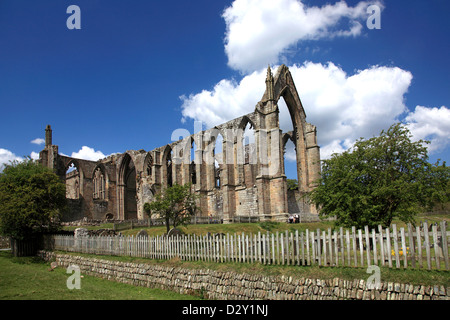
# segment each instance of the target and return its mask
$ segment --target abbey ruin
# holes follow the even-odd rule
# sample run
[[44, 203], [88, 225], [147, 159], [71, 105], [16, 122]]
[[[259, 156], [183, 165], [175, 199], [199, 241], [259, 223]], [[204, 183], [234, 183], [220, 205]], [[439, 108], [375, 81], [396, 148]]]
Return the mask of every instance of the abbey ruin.
[[[306, 115], [289, 69], [282, 64], [273, 77], [271, 69], [267, 69], [266, 86], [264, 94], [253, 112], [207, 130], [202, 131], [153, 150], [131, 150], [96, 161], [78, 159], [58, 154], [58, 145], [52, 145], [52, 130], [49, 124], [45, 130], [45, 148], [40, 153], [39, 161], [45, 166], [51, 168], [66, 181], [66, 194], [70, 209], [63, 217], [63, 221], [75, 221], [83, 218], [124, 220], [148, 218], [143, 209], [144, 204], [151, 201], [154, 195], [161, 190], [176, 183], [181, 184], [191, 183], [192, 192], [200, 193], [200, 215], [219, 217], [226, 223], [237, 217], [259, 216], [261, 220], [285, 220], [289, 214], [316, 213], [315, 209], [303, 196], [313, 188], [320, 175], [320, 155], [315, 126], [306, 122]], [[290, 139], [295, 147], [298, 183], [298, 190], [288, 190], [285, 173], [284, 156], [285, 145]], [[293, 131], [283, 133], [279, 125], [278, 101], [283, 96], [292, 119]], [[244, 141], [246, 127], [254, 132], [254, 141], [248, 144]]]

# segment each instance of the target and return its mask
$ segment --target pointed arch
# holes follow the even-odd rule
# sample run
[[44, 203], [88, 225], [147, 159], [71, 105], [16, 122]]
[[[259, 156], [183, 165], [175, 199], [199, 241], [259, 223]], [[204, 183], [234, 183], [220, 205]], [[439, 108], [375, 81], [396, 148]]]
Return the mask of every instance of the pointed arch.
[[297, 175], [299, 184], [299, 188], [303, 191], [308, 191], [309, 189], [308, 180], [309, 182], [306, 137], [306, 117], [304, 109], [289, 69], [284, 65], [280, 65], [274, 78], [274, 98], [277, 103], [282, 97], [286, 104], [292, 121], [293, 131], [291, 135], [292, 140], [294, 143], [296, 151]]
[[[296, 160], [296, 151], [295, 140], [293, 136], [293, 131], [283, 134], [282, 139], [283, 161], [282, 169], [283, 167], [283, 173], [286, 175], [287, 179], [294, 179], [298, 180], [296, 169], [296, 165], [293, 166], [294, 163], [292, 162]], [[293, 173], [295, 171], [295, 179]]]
[[151, 152], [148, 152], [144, 160], [143, 166], [143, 170], [144, 176], [148, 177], [152, 177], [153, 171], [154, 160], [152, 155]]
[[136, 189], [137, 191], [136, 176], [136, 170], [134, 162], [131, 156], [126, 152], [123, 157], [120, 165], [119, 174], [119, 183], [118, 187], [119, 191], [119, 216], [126, 220], [129, 219], [137, 219], [137, 196]]
[[108, 185], [108, 179], [104, 165], [100, 164], [98, 165], [97, 165], [93, 171], [92, 177], [93, 181], [93, 199], [96, 200], [107, 200], [108, 198], [108, 193], [107, 189]]
[[192, 185], [196, 185], [198, 180], [197, 177], [197, 171], [196, 164], [199, 163], [198, 157], [199, 157], [197, 150], [199, 150], [197, 145], [195, 141], [195, 135], [192, 135], [190, 139], [190, 148], [189, 169], [189, 181]]
[[64, 178], [66, 186], [66, 199], [80, 199], [83, 193], [82, 190], [82, 185], [84, 175], [79, 163], [76, 159], [70, 159], [65, 166], [64, 171]]
[[173, 182], [172, 166], [173, 164], [173, 151], [171, 146], [170, 145], [166, 145], [163, 152], [161, 161], [162, 167], [162, 178], [161, 180], [164, 187], [168, 187], [172, 186]]

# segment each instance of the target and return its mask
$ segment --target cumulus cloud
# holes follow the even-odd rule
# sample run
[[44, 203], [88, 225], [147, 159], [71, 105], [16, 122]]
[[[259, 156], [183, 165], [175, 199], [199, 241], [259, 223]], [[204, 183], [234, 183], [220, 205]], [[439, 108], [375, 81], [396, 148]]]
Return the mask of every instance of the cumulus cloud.
[[304, 40], [316, 40], [325, 38], [344, 37], [355, 37], [361, 35], [364, 22], [368, 15], [366, 11], [370, 4], [375, 4], [382, 8], [382, 4], [378, 1], [367, 2], [363, 0], [353, 7], [349, 6], [345, 1], [340, 1], [334, 4], [328, 4], [321, 7], [309, 7], [299, 0], [235, 0], [229, 8], [225, 9], [222, 16], [226, 22], [225, 50], [228, 60], [228, 65], [232, 68], [247, 73], [258, 69], [269, 64], [279, 63], [288, 49]]
[[[72, 152], [71, 157], [79, 159], [95, 161], [102, 159], [109, 155], [104, 155], [104, 153], [98, 150], [97, 151], [93, 148], [87, 146], [83, 146], [80, 150], [76, 152]], [[23, 161], [24, 159], [23, 157], [19, 157], [9, 150], [0, 148], [0, 172], [2, 172], [5, 164], [9, 164], [12, 161]], [[39, 160], [39, 152], [32, 151], [29, 157], [34, 160]], [[68, 156], [61, 152], [60, 152], [61, 155]]]
[[73, 152], [70, 157], [81, 159], [95, 161], [105, 158], [106, 156], [100, 151], [99, 150], [95, 151], [95, 149], [87, 146], [82, 146], [82, 148], [77, 152]]
[[[230, 67], [243, 73], [243, 80], [225, 79], [217, 83], [212, 90], [204, 90], [199, 93], [180, 97], [182, 101], [182, 121], [189, 119], [203, 122], [209, 128], [254, 111], [255, 105], [262, 97], [265, 87], [264, 82], [267, 64], [287, 63], [285, 57], [293, 47], [305, 40], [317, 40], [327, 38], [359, 36], [362, 34], [362, 25], [368, 17], [367, 8], [374, 3], [383, 9], [383, 4], [379, 1], [360, 1], [354, 6], [348, 6], [344, 0], [319, 7], [306, 6], [301, 0], [236, 0], [222, 14], [226, 24], [225, 49]], [[396, 67], [374, 66], [349, 74], [333, 63], [315, 63], [307, 61], [301, 65], [295, 64], [289, 67], [307, 115], [307, 121], [318, 127], [318, 142], [321, 147], [321, 159], [327, 159], [334, 153], [340, 153], [352, 147], [357, 139], [373, 137], [394, 123], [403, 120], [408, 126], [416, 140], [423, 139], [431, 140], [430, 153], [449, 146], [450, 128], [449, 108], [431, 108], [419, 106], [411, 113], [403, 101], [413, 77], [409, 71]], [[278, 102], [280, 113], [280, 126], [284, 132], [293, 130], [289, 113], [283, 99]], [[295, 160], [295, 154], [291, 145], [286, 147], [286, 161]]]
[[5, 164], [8, 164], [12, 161], [21, 161], [24, 159], [21, 157], [19, 157], [12, 152], [6, 149], [0, 148], [0, 172], [2, 172]]
[[264, 93], [265, 87], [264, 82], [266, 70], [259, 70], [245, 77], [239, 82], [232, 80], [225, 79], [216, 84], [212, 90], [204, 90], [197, 94], [192, 94], [187, 97], [181, 95], [182, 105], [182, 123], [188, 118], [190, 118], [204, 122], [208, 127], [212, 127], [248, 113], [253, 112], [256, 104], [261, 98]]
[[30, 143], [38, 145], [41, 145], [45, 143], [45, 140], [41, 138], [37, 138], [31, 141], [30, 142]]
[[34, 160], [38, 160], [39, 158], [39, 153], [32, 151], [30, 155], [30, 158]]
[[414, 112], [409, 113], [405, 119], [406, 124], [415, 140], [427, 140], [431, 142], [428, 146], [428, 151], [432, 153], [440, 151], [449, 145], [450, 145], [450, 109], [444, 106], [429, 108], [422, 106], [416, 106]]
[[[359, 137], [369, 138], [387, 128], [406, 114], [408, 110], [404, 103], [404, 97], [412, 81], [412, 74], [397, 67], [374, 66], [354, 73], [350, 75], [334, 64], [330, 62], [326, 64], [307, 62], [301, 65], [293, 65], [289, 67], [307, 115], [307, 121], [317, 126], [318, 130], [318, 142], [321, 146], [321, 158], [329, 158], [332, 153], [348, 150]], [[208, 128], [254, 111], [255, 106], [264, 94], [266, 69], [262, 69], [244, 77], [240, 82], [226, 80], [222, 80], [210, 91], [205, 90], [200, 93], [183, 97], [182, 114], [184, 119], [191, 118], [205, 123]], [[283, 99], [278, 102], [280, 113], [280, 126], [284, 132], [292, 130], [292, 122]]]

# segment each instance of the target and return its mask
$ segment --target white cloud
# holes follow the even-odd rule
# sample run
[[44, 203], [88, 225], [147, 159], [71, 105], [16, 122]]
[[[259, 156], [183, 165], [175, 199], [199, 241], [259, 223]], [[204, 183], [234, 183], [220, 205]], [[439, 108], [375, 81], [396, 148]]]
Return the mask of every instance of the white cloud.
[[41, 138], [37, 138], [31, 141], [30, 142], [30, 143], [38, 145], [41, 145], [45, 143], [45, 140]]
[[440, 151], [449, 145], [450, 145], [450, 109], [444, 106], [429, 108], [422, 106], [416, 106], [414, 112], [409, 113], [405, 120], [406, 123], [413, 136], [413, 140], [427, 140], [431, 142], [428, 146], [429, 153], [431, 153]]
[[376, 4], [382, 8], [382, 4], [378, 1], [367, 2], [363, 1], [352, 7], [347, 5], [345, 1], [340, 1], [334, 4], [328, 4], [321, 7], [309, 7], [298, 0], [235, 0], [229, 8], [225, 9], [222, 16], [226, 22], [225, 49], [228, 59], [228, 64], [231, 68], [245, 72], [251, 72], [269, 64], [280, 63], [283, 59], [283, 55], [289, 48], [303, 40], [316, 40], [326, 38], [359, 36], [362, 32], [364, 21], [368, 16], [366, 10], [370, 4]]
[[80, 159], [95, 161], [102, 159], [106, 157], [101, 151], [96, 151], [92, 148], [87, 146], [82, 146], [82, 148], [77, 152], [73, 152], [71, 156], [71, 157], [75, 158]]
[[39, 153], [32, 151], [30, 155], [31, 159], [36, 160], [40, 159], [39, 158]]
[[266, 70], [256, 71], [242, 79], [239, 83], [233, 80], [224, 79], [217, 83], [211, 91], [205, 90], [197, 94], [193, 94], [188, 97], [184, 96], [180, 97], [183, 102], [182, 109], [183, 122], [188, 118], [203, 121], [208, 127], [212, 127], [248, 113], [253, 112], [256, 104], [261, 98], [265, 89], [264, 82]]
[[[106, 156], [100, 151], [96, 151], [92, 148], [87, 146], [83, 146], [78, 152], [72, 152], [71, 157], [75, 158], [80, 159], [95, 161], [102, 159], [108, 156], [107, 154]], [[9, 164], [9, 162], [15, 160], [20, 162], [25, 159], [16, 155], [12, 152], [6, 149], [0, 148], [0, 172], [2, 172], [4, 168], [4, 164]], [[39, 160], [39, 153], [32, 151], [29, 157], [34, 160]], [[62, 155], [67, 156], [66, 154], [60, 153]]]
[[329, 157], [334, 152], [341, 152], [351, 147], [356, 140], [361, 137], [368, 138], [378, 134], [382, 129], [386, 129], [395, 122], [408, 110], [404, 103], [404, 97], [412, 81], [412, 73], [396, 67], [386, 67], [374, 66], [364, 70], [360, 70], [352, 75], [347, 75], [342, 69], [331, 63], [325, 65], [307, 62], [300, 67], [294, 66], [290, 68], [307, 116], [307, 121], [317, 126], [318, 130], [318, 142], [323, 148], [321, 155], [324, 159]]
[[17, 156], [12, 152], [6, 149], [0, 148], [0, 172], [2, 172], [4, 168], [4, 165], [10, 163], [10, 161], [21, 161], [24, 159], [22, 158]]
[[[307, 121], [317, 126], [318, 134], [318, 142], [321, 147], [321, 159], [329, 158], [333, 152], [341, 152], [350, 148], [359, 137], [369, 138], [378, 134], [395, 122], [408, 111], [403, 100], [412, 80], [412, 73], [396, 67], [386, 67], [374, 66], [351, 75], [332, 63], [325, 64], [306, 62], [302, 65], [294, 65], [289, 67], [307, 115]], [[265, 87], [266, 70], [262, 69], [244, 77], [239, 83], [234, 81], [222, 80], [210, 91], [205, 90], [198, 94], [183, 97], [182, 113], [184, 119], [189, 118], [205, 122], [208, 128], [254, 111], [255, 105], [262, 97]], [[279, 102], [280, 118], [280, 126], [284, 132], [292, 130], [292, 122], [284, 102], [281, 98]]]

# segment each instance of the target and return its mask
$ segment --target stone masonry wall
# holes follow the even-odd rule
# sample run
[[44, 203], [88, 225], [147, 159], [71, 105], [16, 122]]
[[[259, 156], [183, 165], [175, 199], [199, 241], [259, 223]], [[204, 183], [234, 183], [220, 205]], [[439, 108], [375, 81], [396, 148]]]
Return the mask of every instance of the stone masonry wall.
[[177, 268], [147, 264], [130, 263], [62, 254], [45, 251], [40, 251], [39, 255], [47, 261], [56, 261], [59, 266], [66, 267], [70, 265], [78, 265], [82, 273], [128, 284], [174, 291], [183, 294], [202, 294], [206, 299], [224, 300], [344, 300], [450, 300], [450, 289], [443, 286], [426, 286], [395, 283], [381, 283], [381, 289], [368, 289], [364, 280], [345, 280], [337, 278], [328, 280], [297, 278], [281, 276], [273, 277], [232, 272], [219, 272], [214, 270]]

